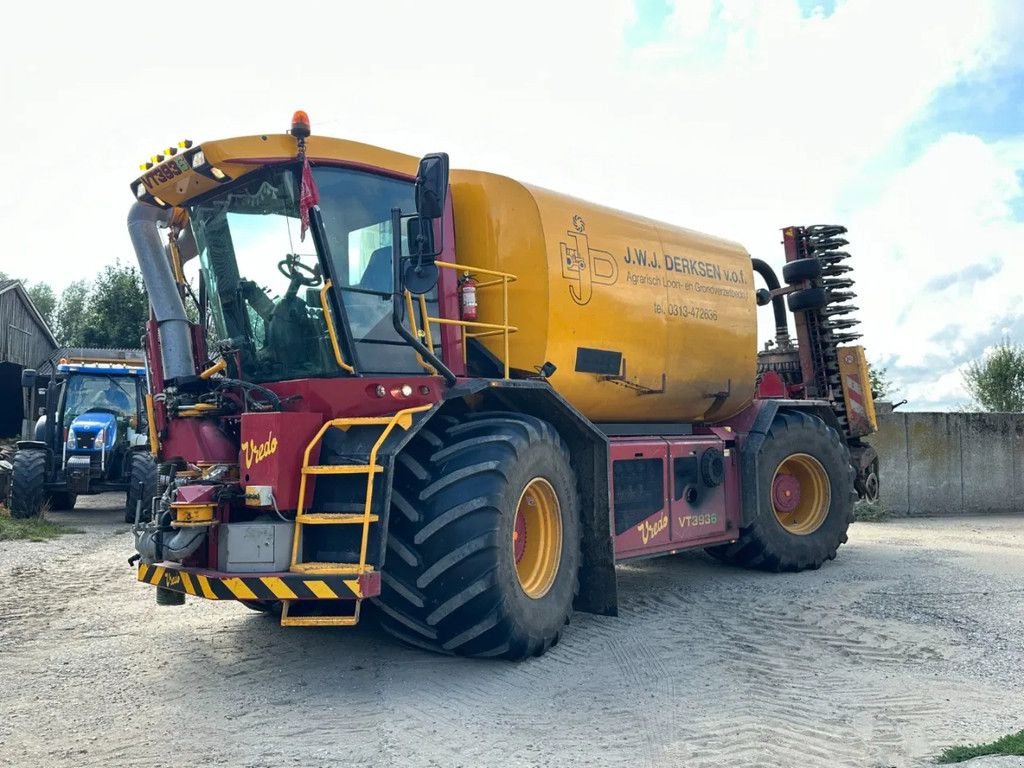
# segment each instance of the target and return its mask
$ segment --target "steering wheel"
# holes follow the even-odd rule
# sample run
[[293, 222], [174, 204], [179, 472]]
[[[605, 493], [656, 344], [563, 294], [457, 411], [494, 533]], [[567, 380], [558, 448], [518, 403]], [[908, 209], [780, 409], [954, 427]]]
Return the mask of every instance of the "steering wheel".
[[319, 265], [309, 266], [300, 262], [297, 255], [290, 254], [278, 264], [279, 271], [297, 286], [318, 286], [321, 282], [321, 277]]

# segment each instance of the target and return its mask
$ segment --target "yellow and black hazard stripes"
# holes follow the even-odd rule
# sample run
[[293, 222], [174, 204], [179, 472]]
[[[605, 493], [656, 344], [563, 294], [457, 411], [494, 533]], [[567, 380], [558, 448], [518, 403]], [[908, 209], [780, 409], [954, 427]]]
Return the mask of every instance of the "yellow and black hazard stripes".
[[[269, 601], [280, 600], [319, 600], [358, 599], [369, 597], [359, 579], [330, 576], [315, 578], [298, 574], [285, 574], [274, 576], [219, 576], [207, 575], [171, 566], [140, 564], [137, 577], [139, 581], [195, 596], [215, 600]], [[379, 580], [373, 580], [372, 585], [379, 584]]]

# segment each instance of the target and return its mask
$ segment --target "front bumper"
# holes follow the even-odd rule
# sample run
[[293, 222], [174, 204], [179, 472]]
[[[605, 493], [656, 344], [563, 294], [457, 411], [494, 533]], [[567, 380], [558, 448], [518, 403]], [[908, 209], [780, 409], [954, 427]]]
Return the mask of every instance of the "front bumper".
[[375, 597], [380, 594], [380, 573], [375, 571], [351, 577], [330, 575], [316, 576], [286, 572], [267, 574], [247, 574], [239, 576], [221, 572], [185, 567], [178, 563], [163, 562], [156, 564], [138, 564], [137, 580], [141, 582], [189, 595], [214, 600], [266, 601], [293, 600], [351, 600]]

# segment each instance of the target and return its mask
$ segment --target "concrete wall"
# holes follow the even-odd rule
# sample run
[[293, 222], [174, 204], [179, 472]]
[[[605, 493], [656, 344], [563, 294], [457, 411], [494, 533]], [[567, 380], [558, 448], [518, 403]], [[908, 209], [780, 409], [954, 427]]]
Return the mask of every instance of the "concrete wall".
[[893, 412], [883, 406], [879, 410], [879, 432], [869, 440], [880, 455], [881, 501], [892, 513], [915, 515], [970, 514], [1024, 511], [1024, 414]]

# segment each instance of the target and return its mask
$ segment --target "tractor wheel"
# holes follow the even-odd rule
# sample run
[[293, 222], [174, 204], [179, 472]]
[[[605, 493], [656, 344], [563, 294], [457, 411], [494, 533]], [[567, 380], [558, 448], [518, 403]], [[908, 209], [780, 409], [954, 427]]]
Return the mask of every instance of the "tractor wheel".
[[137, 504], [140, 499], [142, 503], [140, 522], [145, 522], [149, 520], [151, 512], [152, 500], [157, 494], [158, 475], [157, 466], [153, 457], [149, 452], [137, 451], [131, 454], [125, 512], [125, 522], [134, 524]]
[[25, 449], [17, 451], [13, 460], [10, 495], [10, 515], [15, 518], [27, 518], [41, 515], [46, 498], [45, 481], [47, 465], [47, 452], [40, 450]]
[[424, 428], [397, 459], [381, 597], [376, 601], [383, 628], [403, 641], [437, 652], [514, 659], [540, 655], [556, 643], [571, 614], [577, 589], [580, 554], [579, 496], [567, 448], [551, 424], [523, 414], [494, 412], [473, 414], [460, 421], [441, 415]]
[[879, 463], [876, 458], [871, 464], [862, 477], [858, 477], [856, 484], [856, 490], [863, 501], [874, 503], [879, 500], [880, 492], [879, 469]]
[[737, 565], [771, 571], [798, 571], [818, 568], [825, 561], [835, 558], [838, 547], [847, 541], [847, 529], [852, 521], [854, 488], [848, 449], [837, 433], [820, 419], [798, 411], [781, 411], [773, 422], [758, 455], [758, 491], [761, 495], [759, 515], [749, 525], [741, 530], [739, 540], [732, 544], [709, 548], [708, 552], [717, 558]]
[[68, 491], [64, 492], [56, 492], [48, 494], [50, 509], [56, 511], [69, 511], [74, 509], [77, 499], [77, 494], [73, 492]]
[[796, 291], [787, 296], [787, 304], [791, 312], [799, 312], [819, 309], [825, 306], [828, 302], [828, 292], [823, 288], [809, 288]]
[[783, 270], [783, 278], [786, 283], [791, 285], [802, 282], [806, 280], [812, 280], [821, 276], [822, 270], [821, 262], [816, 258], [804, 258], [795, 260], [784, 265]]

